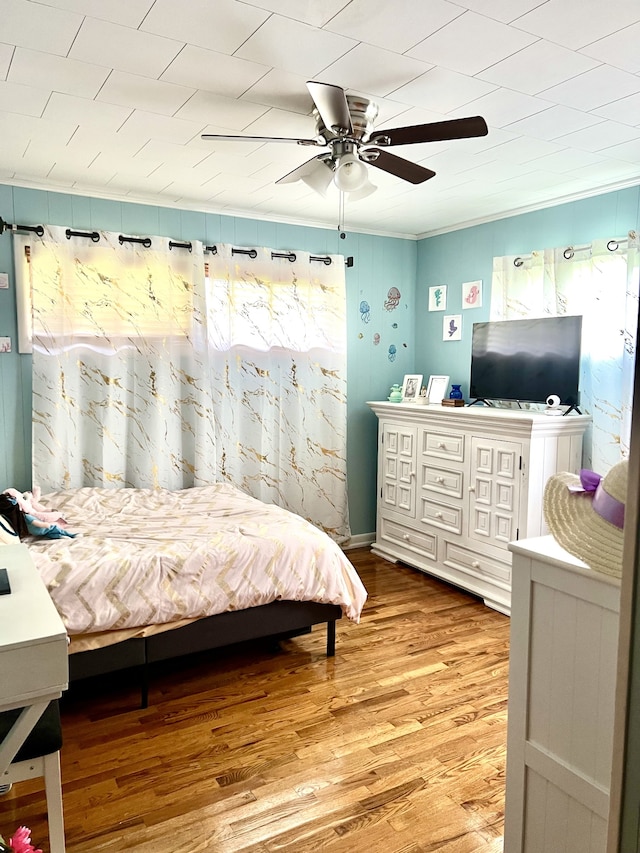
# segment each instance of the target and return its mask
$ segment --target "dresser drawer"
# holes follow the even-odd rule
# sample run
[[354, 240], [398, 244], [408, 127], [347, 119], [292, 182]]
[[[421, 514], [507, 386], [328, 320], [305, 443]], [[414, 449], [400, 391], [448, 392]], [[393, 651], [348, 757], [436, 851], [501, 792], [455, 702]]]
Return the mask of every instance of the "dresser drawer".
[[452, 470], [423, 463], [421, 471], [421, 487], [423, 491], [427, 491], [454, 498], [461, 499], [463, 491], [463, 474], [462, 470]]
[[446, 542], [444, 561], [446, 565], [472, 573], [476, 576], [499, 581], [509, 584], [511, 579], [511, 567], [509, 563], [504, 563], [451, 542]]
[[464, 434], [444, 432], [436, 432], [425, 429], [422, 433], [421, 448], [422, 454], [431, 457], [459, 461], [463, 461], [464, 457]]
[[433, 525], [439, 528], [453, 533], [460, 534], [462, 529], [462, 507], [450, 505], [422, 497], [420, 503], [420, 517], [422, 522]]
[[437, 535], [415, 530], [392, 520], [382, 517], [381, 522], [380, 539], [393, 543], [418, 552], [422, 555], [435, 560], [437, 556]]

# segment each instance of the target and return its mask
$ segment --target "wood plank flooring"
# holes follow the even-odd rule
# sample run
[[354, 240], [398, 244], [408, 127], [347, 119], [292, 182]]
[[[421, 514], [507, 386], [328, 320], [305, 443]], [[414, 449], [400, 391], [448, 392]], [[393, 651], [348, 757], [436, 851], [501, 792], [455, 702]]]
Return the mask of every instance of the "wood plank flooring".
[[[348, 553], [370, 593], [359, 626], [342, 619], [338, 624], [336, 657], [326, 659], [324, 629], [267, 648], [263, 641], [165, 664], [152, 671], [149, 709], [140, 709], [136, 682], [128, 673], [97, 684], [86, 681], [73, 686], [62, 702], [64, 743], [62, 761], [67, 853], [198, 851], [261, 853], [318, 851], [384, 853], [498, 853], [502, 851], [507, 707], [509, 619], [470, 596], [407, 567], [390, 564], [362, 548]], [[7, 837], [20, 823], [31, 827], [34, 843], [48, 853], [44, 795], [39, 781], [22, 783], [0, 798], [0, 832]]]

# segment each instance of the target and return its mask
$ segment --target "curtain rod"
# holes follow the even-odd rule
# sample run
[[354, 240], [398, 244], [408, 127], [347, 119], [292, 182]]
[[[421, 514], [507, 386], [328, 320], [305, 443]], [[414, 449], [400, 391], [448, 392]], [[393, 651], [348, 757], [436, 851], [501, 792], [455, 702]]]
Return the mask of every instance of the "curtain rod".
[[33, 226], [14, 224], [9, 223], [5, 221], [0, 216], [0, 236], [5, 230], [16, 231], [34, 231], [38, 236], [42, 236], [44, 233], [44, 229], [42, 225]]
[[[43, 225], [31, 226], [6, 223], [0, 216], [0, 235], [6, 230], [17, 231], [33, 231], [39, 236], [43, 236], [44, 230]], [[77, 231], [67, 228], [65, 232], [67, 239], [74, 237], [82, 237], [90, 239], [94, 242], [99, 242], [100, 236], [97, 231], [87, 232]], [[138, 243], [147, 248], [151, 247], [152, 242], [150, 237], [141, 237], [125, 236], [121, 234], [118, 238], [121, 245], [125, 242]], [[271, 259], [284, 258], [293, 262], [298, 258], [294, 252], [271, 252]], [[257, 256], [257, 249], [232, 248], [232, 254], [246, 254], [254, 260]], [[169, 240], [169, 249], [178, 248], [184, 248], [192, 252], [192, 242], [177, 242]], [[327, 256], [318, 256], [310, 255], [310, 261], [321, 262], [329, 266], [333, 260]], [[204, 251], [213, 254], [217, 254], [217, 245], [204, 245]], [[354, 259], [352, 255], [345, 258], [345, 266], [349, 268], [354, 267]], [[517, 259], [513, 262], [517, 267], [516, 261], [521, 259]]]
[[[569, 260], [574, 257], [576, 252], [584, 251], [592, 248], [592, 244], [587, 244], [582, 246], [568, 246], [563, 251], [563, 255], [565, 259]], [[617, 239], [613, 238], [607, 242], [606, 247], [610, 252], [615, 252], [621, 246], [628, 244], [628, 238]], [[523, 266], [523, 264], [533, 256], [530, 254], [514, 258], [513, 265], [518, 268]]]

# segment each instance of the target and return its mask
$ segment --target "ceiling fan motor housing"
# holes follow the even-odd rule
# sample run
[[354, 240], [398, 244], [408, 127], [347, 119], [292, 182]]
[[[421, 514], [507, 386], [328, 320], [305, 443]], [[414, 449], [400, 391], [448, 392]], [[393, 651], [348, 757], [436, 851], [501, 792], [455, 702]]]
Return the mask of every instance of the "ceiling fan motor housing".
[[374, 123], [378, 113], [378, 105], [360, 96], [346, 95], [352, 124], [352, 133], [346, 131], [338, 133], [333, 129], [326, 127], [316, 108], [313, 112], [316, 121], [316, 135], [323, 138], [328, 142], [333, 140], [345, 138], [354, 140], [359, 143], [366, 142], [374, 128]]

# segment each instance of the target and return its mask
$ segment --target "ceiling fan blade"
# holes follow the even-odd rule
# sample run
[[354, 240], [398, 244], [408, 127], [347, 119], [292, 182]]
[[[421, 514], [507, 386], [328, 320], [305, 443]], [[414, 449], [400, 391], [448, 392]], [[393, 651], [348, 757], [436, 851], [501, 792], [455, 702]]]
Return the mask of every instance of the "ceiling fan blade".
[[402, 179], [414, 184], [419, 184], [435, 176], [435, 172], [427, 168], [414, 163], [385, 151], [375, 148], [367, 148], [363, 153], [362, 159], [369, 164]]
[[369, 143], [377, 145], [390, 146], [440, 141], [476, 137], [487, 135], [488, 129], [486, 122], [481, 116], [471, 117], [434, 122], [426, 124], [376, 131], [371, 134]]
[[215, 134], [201, 134], [201, 138], [205, 140], [249, 141], [260, 142], [277, 142], [296, 143], [300, 145], [311, 146], [320, 146], [324, 147], [325, 143], [314, 139], [274, 137], [235, 135]]
[[307, 81], [307, 86], [318, 112], [326, 128], [338, 133], [351, 134], [353, 129], [348, 102], [344, 91], [340, 86], [312, 81]]
[[330, 154], [325, 153], [316, 156], [305, 162], [292, 171], [288, 173], [276, 181], [276, 184], [292, 183], [310, 176], [322, 167], [326, 167], [329, 173], [329, 180], [331, 179], [332, 171], [329, 163], [331, 158]]

